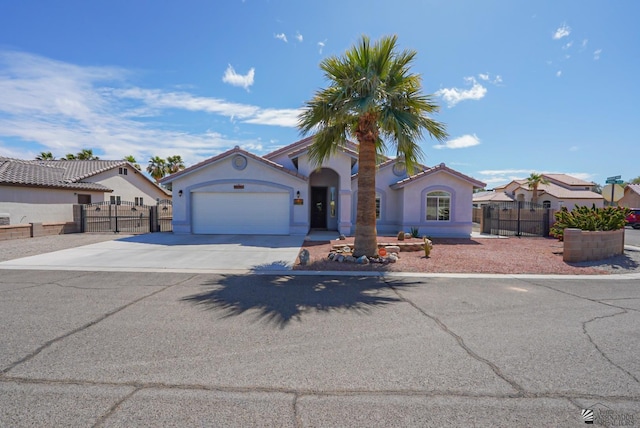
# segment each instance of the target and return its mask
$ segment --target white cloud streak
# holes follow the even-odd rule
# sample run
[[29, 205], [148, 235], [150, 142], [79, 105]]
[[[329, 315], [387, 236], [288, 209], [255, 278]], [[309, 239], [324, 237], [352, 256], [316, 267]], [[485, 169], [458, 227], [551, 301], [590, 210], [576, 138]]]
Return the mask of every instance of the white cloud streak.
[[275, 38], [281, 40], [286, 43], [288, 43], [288, 40], [285, 34], [283, 33], [279, 33], [274, 36]]
[[245, 90], [249, 91], [249, 87], [254, 84], [255, 70], [254, 68], [251, 68], [246, 75], [237, 74], [235, 70], [230, 64], [224, 74], [222, 80], [225, 83], [227, 83], [233, 86], [243, 87]]
[[565, 24], [562, 24], [554, 33], [552, 37], [554, 40], [558, 40], [568, 36], [571, 34], [571, 28]]
[[467, 134], [460, 137], [447, 141], [442, 144], [432, 146], [437, 149], [456, 149], [467, 148], [475, 146], [481, 144], [480, 140], [475, 134], [471, 135]]
[[481, 99], [486, 95], [487, 89], [479, 83], [478, 83], [474, 77], [466, 77], [465, 81], [472, 84], [472, 87], [468, 89], [452, 88], [444, 88], [437, 91], [434, 95], [441, 97], [447, 104], [449, 108], [450, 108], [462, 101], [469, 100], [477, 100]]
[[303, 41], [303, 35], [298, 32], [297, 31], [295, 37], [298, 42], [302, 43]]
[[602, 49], [598, 49], [594, 51], [593, 55], [593, 59], [595, 60], [599, 60], [600, 58], [601, 52], [602, 54]]
[[[298, 109], [275, 109], [237, 103], [218, 98], [202, 97], [183, 91], [170, 91], [129, 86], [130, 73], [126, 70], [110, 67], [83, 67], [25, 53], [0, 50], [0, 148], [3, 154], [30, 159], [41, 151], [50, 151], [58, 157], [77, 152], [84, 148], [90, 148], [103, 159], [118, 159], [131, 154], [142, 164], [152, 156], [167, 156], [179, 153], [188, 164], [197, 162], [236, 145], [244, 147], [262, 147], [263, 143], [259, 138], [238, 140], [209, 130], [199, 132], [176, 130], [176, 124], [165, 125], [165, 121], [152, 121], [153, 117], [159, 117], [169, 111], [201, 112], [248, 124], [289, 127], [296, 127]], [[20, 156], [15, 144], [8, 145], [13, 140], [39, 144], [40, 148], [25, 148]]]

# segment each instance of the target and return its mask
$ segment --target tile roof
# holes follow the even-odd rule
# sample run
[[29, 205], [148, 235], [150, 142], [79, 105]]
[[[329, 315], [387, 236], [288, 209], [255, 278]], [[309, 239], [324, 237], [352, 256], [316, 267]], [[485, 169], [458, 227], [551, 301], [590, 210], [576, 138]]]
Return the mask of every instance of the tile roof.
[[627, 187], [628, 188], [632, 191], [639, 195], [640, 195], [640, 184], [628, 184]]
[[480, 202], [512, 202], [515, 200], [507, 194], [503, 192], [499, 191], [486, 191], [482, 192], [477, 192], [473, 194], [473, 203]]
[[584, 190], [576, 190], [568, 189], [553, 183], [547, 184], [540, 184], [538, 187], [539, 194], [546, 193], [559, 199], [603, 199], [602, 195], [592, 191]]
[[305, 176], [294, 171], [292, 171], [277, 163], [259, 156], [253, 154], [237, 146], [232, 149], [193, 165], [180, 171], [165, 177], [160, 180], [161, 183], [167, 183], [172, 182], [177, 178], [190, 173], [234, 154], [241, 154], [248, 157], [293, 176], [303, 180], [308, 180], [308, 177]]
[[451, 174], [469, 182], [474, 185], [474, 187], [482, 188], [486, 186], [486, 183], [481, 182], [473, 178], [461, 173], [448, 167], [443, 163], [441, 164], [417, 173], [405, 178], [390, 186], [391, 188], [396, 189], [402, 187], [411, 182], [433, 174], [442, 171], [447, 172]]
[[594, 183], [585, 181], [575, 177], [565, 174], [541, 174], [546, 178], [550, 180], [554, 180], [561, 183], [571, 186], [593, 186]]
[[[105, 191], [109, 192], [113, 190], [101, 184], [81, 181], [91, 176], [127, 162], [123, 161], [37, 161], [23, 160], [0, 157], [0, 184], [29, 186]], [[92, 166], [92, 162], [99, 162]]]

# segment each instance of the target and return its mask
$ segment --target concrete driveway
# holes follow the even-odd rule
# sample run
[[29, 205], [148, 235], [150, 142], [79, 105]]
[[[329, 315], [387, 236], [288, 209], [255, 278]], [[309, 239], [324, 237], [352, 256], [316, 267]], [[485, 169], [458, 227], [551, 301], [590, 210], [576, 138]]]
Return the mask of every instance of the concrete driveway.
[[239, 273], [290, 270], [294, 263], [305, 236], [284, 236], [264, 235], [260, 236], [238, 235], [178, 235], [170, 233], [155, 233], [129, 237], [8, 261], [0, 263], [0, 269], [74, 270], [87, 271], [128, 271], [137, 272], [154, 271], [208, 273], [221, 273], [226, 272]]

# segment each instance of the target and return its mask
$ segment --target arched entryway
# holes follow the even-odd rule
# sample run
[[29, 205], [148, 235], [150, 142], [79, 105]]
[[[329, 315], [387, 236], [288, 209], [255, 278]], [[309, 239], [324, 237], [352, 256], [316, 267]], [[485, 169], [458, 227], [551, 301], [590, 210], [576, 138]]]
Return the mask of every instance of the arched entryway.
[[338, 207], [339, 183], [339, 176], [334, 170], [327, 168], [320, 168], [312, 173], [309, 180], [310, 186], [310, 229], [338, 230], [339, 206]]

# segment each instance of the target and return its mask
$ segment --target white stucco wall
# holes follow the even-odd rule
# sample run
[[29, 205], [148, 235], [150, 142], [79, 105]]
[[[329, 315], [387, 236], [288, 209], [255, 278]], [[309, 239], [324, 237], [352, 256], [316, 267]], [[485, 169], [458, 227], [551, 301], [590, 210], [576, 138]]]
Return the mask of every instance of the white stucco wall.
[[90, 194], [93, 202], [101, 202], [103, 198], [103, 192], [89, 192], [84, 190], [35, 188], [20, 186], [0, 186], [0, 212], [10, 214], [10, 224], [16, 224], [36, 222], [48, 223], [53, 222], [64, 222], [73, 221], [72, 205], [77, 204], [78, 194]]
[[172, 199], [148, 179], [141, 172], [134, 168], [127, 167], [127, 175], [123, 175], [119, 174], [119, 168], [114, 168], [91, 177], [91, 181], [101, 184], [113, 190], [113, 192], [104, 196], [108, 201], [110, 196], [120, 196], [122, 201], [134, 202], [136, 197], [142, 197], [145, 205], [154, 205], [157, 199]]
[[[172, 184], [173, 192], [173, 229], [175, 233], [191, 233], [191, 216], [190, 193], [198, 191], [225, 192], [235, 193], [240, 192], [246, 193], [267, 191], [288, 192], [291, 206], [290, 234], [306, 234], [308, 230], [308, 184], [306, 180], [294, 176], [267, 165], [250, 157], [246, 156], [247, 164], [243, 170], [235, 169], [232, 160], [235, 154], [230, 156], [191, 172], [182, 177], [178, 177]], [[305, 205], [292, 205], [298, 191]], [[234, 189], [234, 185], [243, 185], [244, 189]], [[259, 207], [256, 207], [256, 214], [259, 215]], [[181, 190], [183, 196], [179, 196]]]
[[[432, 237], [455, 237], [466, 238], [470, 236], [472, 231], [472, 202], [473, 184], [444, 171], [439, 171], [420, 180], [416, 180], [404, 186], [403, 205], [403, 211], [401, 225], [406, 232], [412, 227], [418, 227], [420, 234]], [[450, 216], [449, 221], [426, 221], [426, 197], [429, 192], [441, 191], [447, 192], [451, 195]]]

